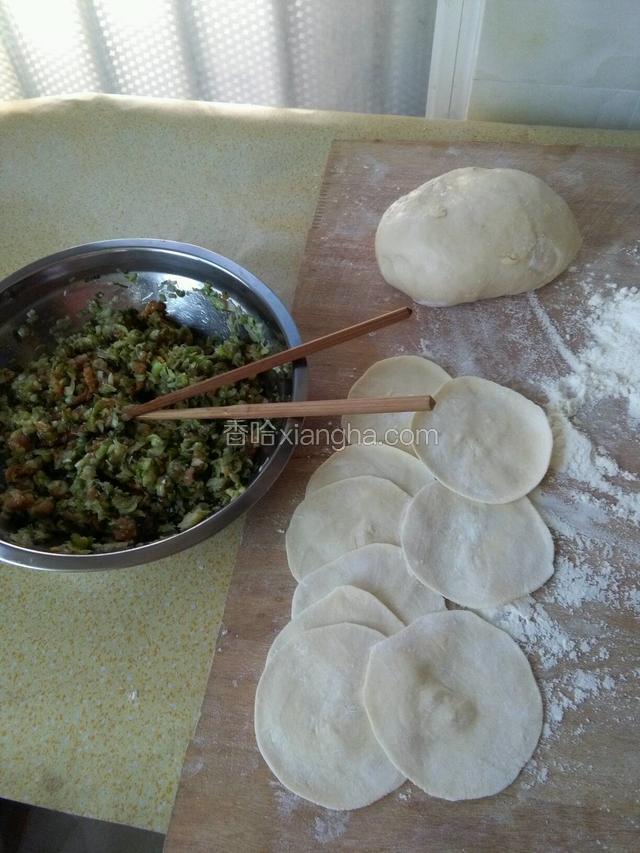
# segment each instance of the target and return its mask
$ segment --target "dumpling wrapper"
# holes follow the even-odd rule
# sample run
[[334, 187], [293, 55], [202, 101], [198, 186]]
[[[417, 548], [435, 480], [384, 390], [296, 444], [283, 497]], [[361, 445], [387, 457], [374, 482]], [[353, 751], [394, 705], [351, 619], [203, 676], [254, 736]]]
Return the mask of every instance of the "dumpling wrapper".
[[316, 569], [348, 552], [374, 542], [400, 545], [400, 521], [410, 499], [408, 494], [388, 480], [370, 476], [362, 476], [332, 483], [313, 492], [300, 503], [293, 514], [286, 535], [286, 549], [289, 567], [294, 577], [299, 580]]
[[269, 660], [258, 684], [255, 703], [255, 731], [259, 749], [268, 766], [283, 785], [294, 793], [323, 807], [338, 810], [356, 809], [366, 806], [398, 788], [405, 780], [389, 760], [373, 734], [362, 701], [364, 674], [371, 649], [384, 638], [382, 634], [364, 626], [344, 623], [307, 630], [285, 645]]
[[427, 586], [459, 605], [472, 608], [489, 608], [512, 601], [537, 589], [553, 575], [554, 543], [548, 528], [527, 497], [501, 506], [470, 501], [434, 481], [419, 492], [411, 502], [404, 517], [401, 530], [402, 549], [409, 571]]
[[505, 633], [468, 611], [455, 610], [425, 616], [372, 648], [365, 678], [364, 703], [376, 737], [395, 766], [415, 784], [430, 795], [448, 800], [474, 799], [496, 794], [512, 783], [533, 753], [541, 732], [543, 717], [542, 700], [527, 659], [515, 642]]
[[476, 377], [460, 377], [450, 381], [434, 394], [436, 404], [432, 412], [417, 412], [412, 421], [415, 452], [439, 481], [457, 493], [473, 500], [498, 504], [514, 501], [529, 493], [543, 478], [549, 466], [553, 442], [551, 429], [543, 409], [517, 392], [488, 380]]
[[304, 577], [295, 590], [292, 602], [292, 617], [296, 618], [324, 597], [333, 589], [345, 584], [370, 592], [405, 624], [427, 613], [442, 610], [446, 607], [443, 597], [417, 580], [408, 572], [401, 548], [393, 545], [376, 543], [348, 553]]
[[[435, 363], [423, 357], [414, 355], [402, 355], [379, 361], [370, 366], [351, 388], [348, 394], [348, 398], [377, 397], [390, 397], [420, 395], [433, 395], [446, 382], [451, 378], [445, 370]], [[371, 434], [380, 443], [393, 445], [404, 452], [413, 453], [410, 431], [413, 413], [409, 412], [397, 413], [342, 416], [343, 429], [352, 431], [352, 437], [346, 439], [353, 444], [358, 443], [358, 432], [361, 437], [360, 443], [368, 443], [363, 440]]]
[[370, 593], [350, 585], [342, 585], [334, 589], [302, 612], [285, 626], [275, 638], [268, 652], [267, 661], [284, 645], [307, 630], [328, 625], [338, 624], [346, 622], [365, 626], [378, 631], [385, 636], [390, 636], [406, 626], [386, 606]]
[[389, 480], [409, 494], [414, 495], [426, 484], [433, 481], [434, 477], [422, 461], [411, 455], [396, 448], [380, 444], [372, 445], [350, 445], [334, 453], [321, 465], [315, 470], [308, 482], [306, 491], [307, 495], [326, 485], [341, 480], [358, 476], [374, 476]]

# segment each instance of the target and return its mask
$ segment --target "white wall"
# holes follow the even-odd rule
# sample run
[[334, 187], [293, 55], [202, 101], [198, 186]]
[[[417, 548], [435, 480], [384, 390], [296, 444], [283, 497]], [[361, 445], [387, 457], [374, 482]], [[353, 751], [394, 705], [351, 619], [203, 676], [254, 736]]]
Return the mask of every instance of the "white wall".
[[640, 0], [487, 0], [467, 117], [471, 119], [542, 124], [615, 128], [640, 128]]

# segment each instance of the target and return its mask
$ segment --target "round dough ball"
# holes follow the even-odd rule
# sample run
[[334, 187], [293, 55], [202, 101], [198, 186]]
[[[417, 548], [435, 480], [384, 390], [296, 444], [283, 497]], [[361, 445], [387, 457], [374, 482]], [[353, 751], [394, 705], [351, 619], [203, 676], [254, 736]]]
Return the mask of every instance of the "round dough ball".
[[297, 795], [326, 808], [338, 810], [354, 809], [366, 806], [396, 789], [406, 780], [388, 759], [374, 736], [362, 703], [362, 690], [365, 670], [371, 649], [384, 638], [382, 634], [363, 626], [343, 623], [307, 631], [286, 644], [268, 663], [258, 684], [255, 703], [255, 731], [259, 749], [269, 767], [282, 784]]
[[314, 628], [343, 623], [351, 623], [365, 626], [380, 632], [385, 636], [389, 636], [403, 628], [404, 624], [382, 603], [372, 594], [354, 586], [344, 585], [331, 590], [326, 596], [310, 606], [285, 626], [275, 638], [268, 652], [267, 660], [287, 643], [305, 631]]
[[543, 716], [541, 696], [526, 657], [509, 636], [469, 611], [447, 611], [426, 616], [372, 648], [365, 680], [364, 703], [376, 737], [395, 766], [413, 782], [430, 795], [450, 800], [474, 799], [496, 794], [513, 782], [534, 751], [541, 732]]
[[345, 584], [364, 590], [373, 595], [406, 624], [427, 613], [445, 609], [444, 598], [417, 580], [408, 572], [401, 548], [386, 544], [371, 544], [346, 554], [304, 577], [295, 590], [292, 602], [292, 618], [297, 618], [330, 593], [332, 589]]
[[469, 500], [434, 482], [423, 489], [412, 501], [405, 515], [401, 532], [402, 547], [409, 571], [429, 587], [459, 605], [472, 608], [492, 607], [512, 601], [537, 589], [553, 574], [554, 544], [549, 530], [527, 497], [502, 505], [492, 505]]
[[567, 268], [579, 250], [582, 240], [576, 221], [566, 202], [543, 181], [534, 175], [514, 169], [465, 167], [440, 175], [395, 201], [383, 214], [376, 233], [375, 250], [381, 273], [387, 282], [421, 304], [443, 306], [529, 291], [545, 285]]
[[285, 538], [287, 556], [290, 570], [298, 581], [316, 569], [348, 552], [374, 542], [400, 545], [400, 521], [410, 499], [408, 494], [388, 480], [370, 476], [362, 476], [335, 482], [315, 491], [300, 503], [293, 514]]
[[[391, 397], [421, 395], [432, 395], [451, 378], [440, 366], [422, 356], [404, 355], [381, 360], [371, 365], [353, 385], [348, 394], [348, 398], [377, 397]], [[410, 430], [413, 412], [380, 414], [352, 415], [342, 417], [342, 426], [346, 433], [347, 441], [352, 444], [371, 444], [375, 442], [392, 445], [397, 449], [412, 453]]]
[[307, 495], [328, 484], [353, 477], [367, 475], [388, 479], [410, 495], [414, 495], [426, 484], [433, 481], [433, 476], [422, 462], [414, 456], [392, 447], [380, 444], [366, 445], [354, 444], [336, 452], [314, 471], [308, 483], [306, 491]]
[[[417, 412], [412, 422], [416, 452], [438, 480], [454, 491], [473, 500], [498, 504], [513, 501], [527, 494], [541, 481], [549, 466], [553, 440], [550, 426], [543, 409], [515, 391], [490, 381], [476, 377], [460, 377], [450, 381], [435, 394], [436, 404], [432, 412]], [[437, 442], [434, 434], [427, 431], [436, 430]]]

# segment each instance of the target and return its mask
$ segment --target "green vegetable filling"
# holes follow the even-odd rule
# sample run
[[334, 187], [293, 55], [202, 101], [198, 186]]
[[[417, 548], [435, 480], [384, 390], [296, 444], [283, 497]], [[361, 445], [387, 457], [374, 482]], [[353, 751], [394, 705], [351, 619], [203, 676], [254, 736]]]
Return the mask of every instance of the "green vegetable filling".
[[[274, 350], [261, 323], [205, 285], [204, 294], [228, 317], [229, 337], [204, 339], [168, 318], [164, 301], [149, 302], [140, 310], [118, 310], [98, 296], [88, 304], [86, 323], [73, 333], [65, 322], [57, 324], [55, 349], [21, 369], [0, 368], [0, 524], [15, 544], [67, 553], [99, 553], [165, 537], [195, 525], [242, 493], [253, 479], [259, 462], [258, 447], [250, 442], [251, 430], [242, 430], [248, 440], [239, 447], [228, 441], [224, 421], [173, 421], [148, 423], [122, 420], [121, 411], [129, 403], [142, 402], [266, 356]], [[282, 368], [182, 403], [183, 407], [251, 403], [280, 399], [277, 381], [289, 368]], [[35, 319], [30, 314], [20, 336], [29, 332]], [[184, 292], [169, 290], [169, 299]]]

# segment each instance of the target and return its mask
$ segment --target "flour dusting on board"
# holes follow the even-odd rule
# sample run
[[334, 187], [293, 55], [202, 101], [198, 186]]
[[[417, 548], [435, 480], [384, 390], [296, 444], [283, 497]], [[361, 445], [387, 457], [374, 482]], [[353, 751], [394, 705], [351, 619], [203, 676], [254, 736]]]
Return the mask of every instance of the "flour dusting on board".
[[317, 842], [321, 844], [326, 844], [337, 840], [343, 835], [346, 830], [349, 819], [349, 813], [338, 811], [334, 812], [326, 810], [323, 816], [314, 818], [314, 837]]
[[285, 820], [289, 820], [297, 809], [303, 802], [303, 800], [278, 782], [274, 781], [270, 781], [270, 786], [272, 787], [278, 812], [281, 818]]
[[[585, 330], [589, 340], [576, 356], [568, 353], [567, 347], [563, 344], [558, 348], [572, 370], [571, 374], [557, 386], [548, 385], [546, 389], [551, 406], [569, 414], [575, 413], [583, 404], [609, 398], [621, 398], [626, 401], [629, 415], [635, 419], [640, 418], [640, 306], [640, 293], [637, 287], [617, 287], [613, 282], [605, 282], [603, 290], [587, 295], [591, 281], [588, 277], [583, 284], [589, 312]], [[537, 297], [533, 293], [529, 298], [535, 304]]]
[[[556, 760], [553, 744], [558, 738], [578, 742], [591, 722], [591, 711], [577, 722], [571, 713], [588, 702], [594, 709], [605, 702], [620, 725], [632, 724], [634, 710], [615, 695], [618, 682], [634, 677], [631, 658], [619, 660], [615, 668], [609, 664], [616, 633], [602, 618], [606, 607], [640, 614], [640, 591], [634, 583], [640, 558], [640, 476], [623, 469], [608, 451], [592, 442], [585, 427], [601, 410], [612, 412], [619, 435], [636, 437], [640, 415], [640, 290], [636, 287], [619, 287], [611, 281], [598, 281], [588, 268], [578, 287], [582, 290], [584, 315], [563, 320], [564, 333], [547, 314], [536, 292], [524, 297], [542, 332], [531, 344], [531, 349], [553, 354], [555, 364], [563, 367], [559, 375], [532, 374], [531, 381], [542, 393], [554, 436], [554, 449], [549, 480], [530, 496], [554, 534], [558, 545], [554, 576], [542, 591], [480, 615], [510, 634], [533, 661], [545, 704], [545, 720], [541, 744], [521, 776], [522, 791], [547, 781], [554, 769], [565, 773], [573, 768]], [[463, 351], [459, 372], [474, 372], [473, 355]], [[427, 339], [420, 342], [424, 354], [430, 356]]]
[[[321, 809], [321, 814], [314, 817], [311, 833], [316, 842], [323, 845], [338, 840], [346, 830], [350, 814], [346, 812]], [[278, 782], [273, 780], [269, 782], [272, 789], [279, 816], [284, 821], [289, 822], [299, 807], [305, 805], [305, 801]]]

